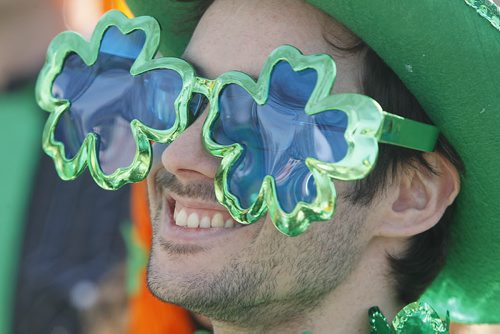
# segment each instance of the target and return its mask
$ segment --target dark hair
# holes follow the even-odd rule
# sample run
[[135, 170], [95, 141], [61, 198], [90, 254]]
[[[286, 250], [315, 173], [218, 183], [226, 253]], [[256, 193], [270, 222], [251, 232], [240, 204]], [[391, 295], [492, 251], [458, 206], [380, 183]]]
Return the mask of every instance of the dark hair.
[[[400, 300], [405, 303], [409, 303], [417, 299], [435, 278], [445, 263], [447, 253], [450, 228], [453, 218], [454, 205], [450, 205], [439, 222], [432, 228], [409, 239], [406, 251], [398, 256], [388, 255], [397, 294]], [[384, 110], [410, 119], [426, 123], [432, 123], [417, 100], [398, 77], [373, 50], [363, 43], [359, 43], [349, 51], [364, 53], [364, 67], [362, 77], [362, 82], [364, 93], [379, 102]], [[373, 171], [364, 179], [355, 183], [351, 191], [347, 194], [347, 198], [353, 203], [361, 205], [370, 205], [376, 194], [384, 191], [385, 187], [390, 181], [390, 176], [408, 168], [419, 168], [430, 173], [436, 173], [432, 167], [424, 158], [422, 152], [403, 148], [391, 145], [380, 145], [377, 163]], [[460, 158], [444, 136], [440, 135], [435, 150], [449, 160], [460, 173], [464, 173], [464, 167]]]

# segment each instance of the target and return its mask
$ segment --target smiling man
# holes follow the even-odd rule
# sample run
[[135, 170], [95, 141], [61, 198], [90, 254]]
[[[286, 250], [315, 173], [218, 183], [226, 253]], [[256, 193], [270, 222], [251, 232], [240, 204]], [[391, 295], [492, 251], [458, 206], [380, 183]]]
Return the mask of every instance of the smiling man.
[[[398, 330], [447, 333], [447, 326], [426, 303], [412, 304], [433, 283], [422, 299], [435, 305], [443, 318], [449, 309], [454, 319], [465, 322], [497, 322], [498, 272], [495, 255], [498, 209], [494, 174], [500, 165], [491, 144], [498, 127], [497, 75], [484, 82], [485, 74], [498, 73], [500, 44], [498, 7], [489, 1], [447, 3], [386, 1], [298, 0], [128, 1], [134, 13], [152, 15], [161, 23], [161, 36], [150, 19], [125, 20], [112, 13], [96, 30], [96, 42], [101, 35], [101, 54], [109, 62], [96, 61], [98, 79], [124, 78], [111, 86], [120, 98], [107, 95], [92, 113], [104, 110], [133, 125], [134, 139], [126, 130], [120, 144], [122, 156], [132, 159], [131, 169], [105, 175], [106, 154], [117, 153], [115, 144], [103, 145], [97, 154], [90, 150], [87, 164], [98, 184], [111, 189], [145, 174], [140, 162], [149, 159], [148, 143], [166, 137], [156, 130], [160, 121], [170, 123], [172, 143], [153, 146], [153, 162], [148, 178], [153, 234], [148, 276], [150, 290], [159, 298], [210, 318], [217, 333], [261, 332], [282, 333], [309, 331], [318, 333], [384, 333], [390, 329], [380, 311], [389, 319], [396, 317]], [[86, 70], [91, 62], [78, 62], [70, 55], [67, 63], [59, 68], [61, 78], [52, 82], [72, 104], [69, 113], [77, 114], [87, 92], [66, 95], [63, 82], [75, 68]], [[82, 156], [79, 150], [71, 162], [58, 156], [57, 140], [70, 147], [63, 127], [50, 126], [55, 135], [45, 148], [56, 160], [73, 168]], [[163, 55], [182, 56], [183, 60], [169, 58], [153, 59], [151, 41], [159, 41]], [[93, 123], [91, 130], [99, 140], [115, 128]], [[134, 157], [124, 139], [142, 141]], [[135, 102], [131, 117], [127, 108], [108, 100]], [[474, 69], [466, 72], [467, 59], [475, 59]], [[59, 171], [67, 178], [75, 177], [68, 168]], [[374, 136], [379, 142], [379, 152], [372, 150]], [[108, 22], [124, 26], [106, 30]], [[450, 228], [453, 232], [446, 266]], [[153, 94], [146, 99], [137, 99], [137, 94]], [[92, 148], [90, 140], [76, 144]], [[408, 317], [395, 316], [403, 308]], [[83, 45], [62, 41], [61, 46]], [[145, 26], [145, 38], [138, 30]], [[376, 123], [380, 114], [385, 123]], [[146, 131], [135, 119], [149, 127]]]
[[[211, 318], [217, 332], [297, 332], [310, 329], [315, 333], [367, 333], [369, 325], [366, 318], [368, 308], [377, 304], [390, 319], [406, 304], [416, 299], [436, 276], [443, 264], [449, 225], [452, 219], [451, 205], [458, 193], [461, 162], [444, 138], [440, 139], [436, 152], [424, 154], [413, 151], [384, 147], [375, 170], [366, 180], [355, 183], [337, 181], [337, 211], [332, 223], [316, 223], [304, 234], [296, 238], [287, 237], [276, 230], [268, 217], [248, 226], [237, 224], [215, 198], [214, 183], [220, 160], [207, 153], [200, 138], [207, 111], [162, 153], [149, 176], [150, 199], [154, 234], [149, 270], [149, 285], [154, 294], [161, 299], [178, 304]], [[299, 1], [246, 1], [218, 0], [213, 2], [200, 19], [182, 57], [197, 67], [197, 75], [213, 79], [227, 71], [238, 70], [257, 78], [271, 50], [283, 44], [293, 45], [306, 54], [326, 53], [333, 56], [337, 65], [337, 77], [332, 93], [365, 93], [383, 104], [385, 110], [423, 121], [427, 118], [417, 101], [379, 57], [356, 36], [328, 15], [307, 3]], [[132, 8], [143, 14], [142, 7], [131, 2]], [[167, 22], [165, 31], [177, 31]]]
[[[149, 271], [149, 285], [154, 294], [164, 300], [178, 304], [211, 318], [215, 328], [232, 332], [248, 330], [276, 332], [311, 330], [315, 333], [336, 331], [343, 333], [368, 332], [367, 307], [377, 305], [389, 316], [394, 316], [405, 304], [398, 297], [388, 255], [399, 258], [407, 246], [407, 238], [433, 228], [459, 191], [458, 173], [452, 163], [438, 153], [427, 154], [426, 159], [435, 172], [430, 172], [424, 165], [394, 170], [388, 177], [387, 182], [366, 206], [353, 199], [359, 193], [353, 184], [336, 182], [338, 193], [337, 211], [332, 223], [316, 223], [303, 236], [292, 238], [279, 233], [268, 217], [248, 226], [237, 224], [215, 198], [214, 180], [220, 161], [206, 152], [200, 139], [206, 112], [164, 151], [149, 176], [150, 198], [154, 235]], [[339, 51], [358, 43], [355, 36], [323, 13], [309, 4], [297, 1], [236, 1], [221, 0], [213, 3], [202, 17], [182, 57], [196, 66], [201, 76], [215, 78], [225, 72], [236, 69], [257, 77], [268, 55], [278, 46], [289, 43], [306, 54], [321, 53], [333, 54], [339, 70], [333, 92], [364, 93], [362, 78], [365, 74], [366, 50]]]

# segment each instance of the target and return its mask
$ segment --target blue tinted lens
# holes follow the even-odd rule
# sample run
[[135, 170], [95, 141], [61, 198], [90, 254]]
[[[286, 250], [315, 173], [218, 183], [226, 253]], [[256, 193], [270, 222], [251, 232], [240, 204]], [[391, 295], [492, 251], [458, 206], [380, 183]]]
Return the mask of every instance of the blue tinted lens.
[[251, 205], [261, 186], [264, 176], [271, 175], [275, 179], [278, 198], [283, 210], [290, 213], [299, 201], [312, 202], [316, 195], [316, 186], [311, 173], [305, 164], [306, 157], [310, 157], [326, 162], [337, 162], [346, 155], [347, 149], [344, 133], [347, 126], [347, 117], [342, 111], [330, 110], [311, 116], [306, 114], [304, 108], [317, 82], [317, 72], [309, 68], [295, 73], [288, 63], [282, 61], [276, 65], [272, 72], [268, 99], [264, 105], [258, 105], [243, 88], [235, 84], [230, 84], [223, 89], [219, 98], [219, 117], [213, 128], [213, 139], [218, 143], [225, 145], [239, 143], [244, 148], [244, 152], [238, 161], [229, 172], [229, 189], [239, 200], [242, 207], [247, 208]]
[[182, 88], [182, 79], [176, 71], [163, 69], [149, 71], [136, 76], [130, 75], [130, 68], [144, 44], [145, 36], [144, 31], [136, 30], [125, 36], [116, 28], [111, 26], [106, 32], [103, 38], [98, 59], [94, 65], [88, 67], [77, 54], [71, 54], [65, 61], [62, 71], [53, 83], [53, 95], [58, 98], [70, 100], [72, 106], [61, 115], [55, 131], [55, 139], [64, 144], [67, 159], [74, 157], [80, 148], [86, 135], [91, 132], [97, 135], [99, 148], [99, 163], [104, 173], [110, 174], [118, 168], [129, 166], [133, 160], [136, 149], [129, 122], [136, 118], [149, 127], [160, 130], [170, 129], [175, 121], [174, 103]]
[[190, 114], [195, 118], [202, 114], [204, 110], [208, 103], [208, 98], [206, 97], [202, 94], [198, 93], [194, 93], [191, 98], [188, 105], [189, 107]]

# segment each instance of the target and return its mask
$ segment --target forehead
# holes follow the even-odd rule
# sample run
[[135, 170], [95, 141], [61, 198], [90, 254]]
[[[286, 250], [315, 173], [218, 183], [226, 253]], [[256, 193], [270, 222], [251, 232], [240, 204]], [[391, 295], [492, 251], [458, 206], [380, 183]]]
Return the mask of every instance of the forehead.
[[200, 21], [188, 46], [184, 56], [203, 70], [202, 76], [213, 77], [230, 70], [239, 70], [257, 76], [269, 53], [278, 46], [285, 44], [293, 45], [306, 54], [315, 53], [326, 53], [330, 52], [330, 47], [323, 37], [324, 26], [330, 22], [330, 18], [325, 14], [304, 2], [296, 0], [216, 0], [206, 12]]

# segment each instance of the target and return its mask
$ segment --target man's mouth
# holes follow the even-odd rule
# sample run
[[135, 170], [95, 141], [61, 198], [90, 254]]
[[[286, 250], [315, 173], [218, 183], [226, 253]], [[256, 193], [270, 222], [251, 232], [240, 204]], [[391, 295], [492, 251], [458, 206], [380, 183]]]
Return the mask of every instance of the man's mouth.
[[174, 194], [170, 194], [166, 196], [166, 200], [168, 213], [171, 218], [172, 225], [176, 225], [178, 227], [188, 229], [231, 229], [243, 227], [245, 225], [236, 222], [221, 205], [205, 201], [199, 201], [191, 199], [179, 197]]
[[198, 250], [219, 247], [232, 240], [240, 240], [236, 243], [251, 237], [260, 230], [263, 224], [242, 224], [235, 221], [224, 206], [217, 202], [212, 183], [204, 182], [184, 184], [180, 183], [176, 177], [161, 168], [154, 177], [154, 188], [150, 190], [150, 196], [155, 237], [159, 244], [170, 253], [193, 253], [193, 247], [197, 247]]
[[214, 210], [192, 207], [188, 207], [176, 200], [173, 216], [173, 219], [176, 225], [182, 227], [195, 229], [198, 228], [202, 229], [215, 228], [230, 228], [241, 227], [241, 225], [231, 218], [228, 214]]

